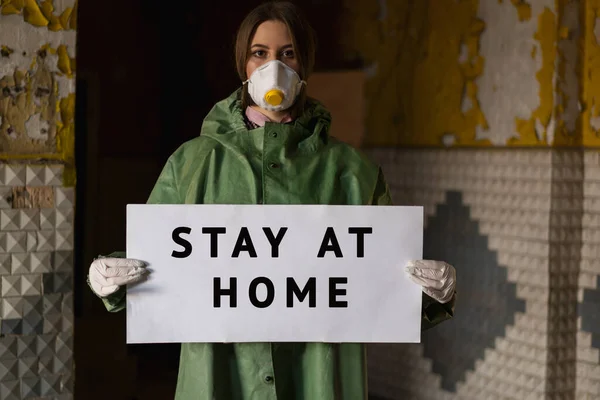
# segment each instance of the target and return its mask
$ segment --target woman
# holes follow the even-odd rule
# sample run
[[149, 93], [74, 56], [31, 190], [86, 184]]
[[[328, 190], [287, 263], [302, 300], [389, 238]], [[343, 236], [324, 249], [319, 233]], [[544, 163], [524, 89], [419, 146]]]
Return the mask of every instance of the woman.
[[[168, 160], [149, 198], [149, 204], [304, 204], [391, 205], [390, 194], [380, 169], [356, 150], [328, 136], [331, 116], [322, 105], [306, 96], [305, 81], [313, 68], [315, 47], [312, 29], [291, 3], [276, 2], [263, 4], [251, 12], [242, 23], [237, 35], [236, 48], [237, 67], [243, 86], [228, 98], [216, 104], [203, 123], [201, 136], [182, 145]], [[248, 399], [296, 399], [300, 400], [367, 399], [364, 346], [360, 344], [296, 343], [248, 343], [234, 344], [184, 343], [181, 350], [180, 367], [176, 396], [177, 400]], [[417, 261], [406, 267], [410, 277], [424, 287], [423, 318], [424, 329], [451, 317], [454, 297], [455, 273], [453, 267], [441, 262]], [[125, 291], [123, 285], [139, 281], [144, 273], [144, 262], [113, 257], [94, 260], [89, 275], [90, 286], [104, 301], [109, 311], [124, 309]]]

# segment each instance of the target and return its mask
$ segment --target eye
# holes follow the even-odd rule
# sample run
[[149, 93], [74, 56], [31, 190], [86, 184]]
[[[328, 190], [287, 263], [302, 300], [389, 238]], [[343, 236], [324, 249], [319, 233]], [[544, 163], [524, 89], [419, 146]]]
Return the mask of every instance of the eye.
[[290, 49], [291, 50], [286, 50], [282, 52], [283, 57], [290, 58], [294, 58], [294, 51]]
[[263, 50], [257, 50], [252, 53], [254, 57], [263, 58], [266, 54], [267, 53]]

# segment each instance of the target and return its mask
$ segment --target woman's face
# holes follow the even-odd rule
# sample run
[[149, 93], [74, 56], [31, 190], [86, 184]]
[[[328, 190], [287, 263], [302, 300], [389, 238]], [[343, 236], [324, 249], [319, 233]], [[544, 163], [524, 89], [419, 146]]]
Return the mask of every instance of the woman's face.
[[266, 21], [259, 25], [252, 40], [250, 48], [250, 57], [246, 66], [246, 73], [248, 78], [251, 76], [255, 69], [268, 62], [274, 60], [278, 60], [284, 63], [294, 70], [299, 74], [299, 63], [295, 56], [291, 38], [286, 25], [280, 21]]

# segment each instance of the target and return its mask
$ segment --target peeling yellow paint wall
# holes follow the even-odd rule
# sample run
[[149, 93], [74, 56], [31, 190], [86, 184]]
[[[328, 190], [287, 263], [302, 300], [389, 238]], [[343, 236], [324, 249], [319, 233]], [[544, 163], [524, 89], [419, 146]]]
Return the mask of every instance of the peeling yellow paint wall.
[[46, 159], [63, 161], [66, 165], [64, 177], [66, 184], [74, 184], [74, 139], [75, 53], [77, 18], [77, 0], [56, 1], [14, 0], [0, 0], [0, 158], [6, 160]]
[[[518, 13], [519, 21], [526, 21], [530, 19], [531, 17], [532, 10], [531, 9], [531, 5], [526, 2], [527, 1], [521, 0], [511, 0], [511, 2], [516, 8]], [[502, 0], [498, 1], [502, 4]]]
[[36, 27], [48, 27], [50, 31], [70, 30], [68, 29], [76, 30], [76, 26], [77, 20], [76, 16], [77, 12], [77, 1], [74, 1], [72, 7], [68, 6], [59, 14], [55, 13], [55, 6], [53, 0], [46, 0], [39, 2], [35, 0], [2, 0], [0, 3], [0, 14], [5, 15], [21, 15], [24, 21]]
[[[483, 68], [483, 61], [478, 55], [478, 36], [484, 28], [484, 23], [476, 18], [477, 0], [458, 3], [452, 0], [436, 0], [435, 6], [431, 6], [431, 1], [415, 1], [383, 2], [385, 9], [380, 9], [382, 3], [368, 0], [352, 0], [349, 5], [348, 17], [354, 33], [349, 42], [350, 47], [355, 46], [368, 65], [368, 79], [365, 90], [367, 99], [366, 145], [442, 145], [443, 140], [464, 144], [475, 144], [475, 126], [479, 124], [485, 125], [485, 119], [478, 107], [477, 86], [474, 80]], [[463, 96], [470, 105], [466, 111], [462, 112]]]
[[[576, 2], [565, 0], [462, 0], [393, 1], [346, 0], [347, 24], [352, 32], [346, 44], [348, 51], [358, 53], [365, 62], [368, 75], [366, 86], [367, 108], [365, 146], [509, 146], [546, 147], [554, 145], [577, 145], [581, 141], [574, 124], [573, 108], [578, 96], [578, 83], [567, 77], [576, 68], [578, 55], [567, 50], [569, 59], [561, 54], [565, 48], [575, 48], [578, 40], [574, 32], [580, 19], [564, 21], [562, 13]], [[598, 47], [598, 42], [586, 33], [586, 47]], [[599, 118], [596, 128], [600, 129], [600, 107], [593, 114]], [[588, 14], [588, 25], [596, 19]], [[570, 121], [567, 125], [563, 119], [568, 114]], [[600, 23], [597, 32], [600, 39]]]
[[583, 51], [583, 71], [581, 80], [582, 90], [582, 122], [583, 142], [585, 146], [596, 147], [600, 146], [600, 0], [586, 0], [583, 15], [584, 20]]
[[[490, 145], [489, 141], [476, 139], [476, 126], [487, 127], [487, 122], [480, 108], [476, 78], [482, 73], [485, 61], [479, 54], [479, 38], [485, 27], [484, 22], [477, 18], [477, 1], [465, 1], [457, 4], [452, 0], [443, 0], [429, 7], [428, 27], [436, 27], [429, 30], [427, 39], [426, 56], [419, 60], [415, 67], [415, 74], [410, 101], [413, 106], [413, 112], [409, 133], [413, 137], [406, 136], [402, 142], [417, 145], [441, 145], [445, 144], [464, 145]], [[437, 134], [425, 134], [429, 132]]]
[[582, 7], [583, 1], [559, 0], [557, 4], [557, 24], [558, 30], [557, 39], [556, 73], [555, 108], [554, 112], [556, 123], [553, 145], [558, 147], [571, 146], [579, 146], [583, 145], [581, 123], [581, 96], [582, 62], [581, 57], [582, 51], [581, 40], [583, 31], [582, 22]]
[[[555, 14], [548, 8], [545, 8], [538, 16], [537, 30], [534, 37], [541, 48], [542, 65], [536, 74], [535, 78], [539, 83], [539, 106], [533, 111], [528, 119], [515, 117], [515, 123], [517, 134], [515, 137], [509, 139], [507, 144], [521, 146], [530, 146], [540, 145], [544, 146], [549, 144], [548, 133], [553, 115], [554, 105], [554, 93], [555, 63], [557, 51], [556, 46], [557, 26]], [[536, 128], [536, 123], [538, 123], [540, 128]], [[520, 19], [520, 21], [529, 19]]]

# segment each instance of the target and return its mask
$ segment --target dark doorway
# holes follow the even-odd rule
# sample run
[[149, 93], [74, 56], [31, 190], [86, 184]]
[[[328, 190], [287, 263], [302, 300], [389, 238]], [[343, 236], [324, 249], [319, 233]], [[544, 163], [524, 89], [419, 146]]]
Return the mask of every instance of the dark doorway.
[[[77, 93], [76, 150], [78, 174], [77, 196], [75, 301], [76, 309], [75, 359], [76, 365], [75, 394], [78, 399], [145, 400], [173, 398], [177, 376], [179, 345], [126, 346], [125, 341], [125, 313], [110, 314], [88, 288], [85, 281], [88, 267], [94, 257], [125, 249], [125, 204], [145, 202], [166, 159], [181, 144], [199, 134], [203, 118], [215, 102], [229, 95], [240, 83], [234, 69], [233, 46], [236, 29], [246, 13], [262, 1], [256, 0], [234, 2], [167, 2], [155, 0], [129, 0], [113, 5], [96, 1], [80, 2], [77, 60]], [[342, 69], [355, 66], [353, 61], [344, 60], [338, 38], [341, 31], [342, 0], [298, 1], [310, 18], [320, 38], [316, 69], [320, 71]]]

